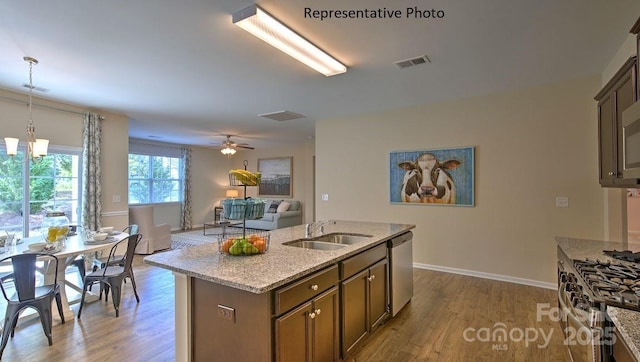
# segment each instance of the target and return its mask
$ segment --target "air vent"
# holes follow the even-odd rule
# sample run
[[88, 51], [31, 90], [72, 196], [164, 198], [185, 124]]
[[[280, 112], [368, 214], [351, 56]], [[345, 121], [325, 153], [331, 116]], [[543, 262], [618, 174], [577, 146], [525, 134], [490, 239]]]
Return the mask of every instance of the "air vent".
[[[49, 91], [50, 90], [42, 87], [34, 86], [33, 85], [33, 90], [36, 91], [38, 91], [44, 93]], [[22, 86], [27, 89], [29, 89], [31, 85], [24, 83]]]
[[417, 65], [426, 63], [430, 63], [431, 61], [427, 55], [423, 55], [418, 57], [394, 62], [395, 66], [396, 65], [401, 69]]
[[262, 114], [260, 114], [257, 116], [279, 121], [285, 121], [297, 119], [302, 118], [306, 118], [305, 116], [294, 112], [288, 111], [279, 111], [275, 112]]

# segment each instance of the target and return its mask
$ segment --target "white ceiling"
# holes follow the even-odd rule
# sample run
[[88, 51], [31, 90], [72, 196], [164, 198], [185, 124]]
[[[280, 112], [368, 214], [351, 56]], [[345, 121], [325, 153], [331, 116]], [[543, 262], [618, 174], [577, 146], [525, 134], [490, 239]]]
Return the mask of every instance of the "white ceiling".
[[[129, 135], [141, 138], [153, 136], [162, 141], [205, 146], [224, 141], [224, 134], [238, 135], [236, 142], [247, 142], [259, 149], [286, 143], [303, 142], [314, 134], [314, 122], [329, 118], [473, 96], [600, 73], [623, 42], [640, 13], [639, 0], [422, 0], [400, 1], [364, 0], [275, 0], [258, 2], [263, 8], [348, 66], [348, 73], [326, 78], [231, 24], [231, 14], [253, 3], [244, 0], [132, 0], [91, 1], [81, 0], [35, 1], [0, 0], [0, 88], [26, 92], [22, 85], [28, 81], [28, 64], [21, 59], [27, 54], [41, 61], [34, 68], [34, 85], [50, 90], [38, 96], [78, 105], [124, 113], [129, 116]], [[396, 8], [405, 14], [407, 8], [444, 10], [444, 19], [340, 19], [324, 20], [304, 18], [305, 6], [315, 10]], [[285, 109], [308, 116], [304, 119], [276, 122], [256, 115]], [[427, 54], [433, 63], [401, 69], [392, 62]]]

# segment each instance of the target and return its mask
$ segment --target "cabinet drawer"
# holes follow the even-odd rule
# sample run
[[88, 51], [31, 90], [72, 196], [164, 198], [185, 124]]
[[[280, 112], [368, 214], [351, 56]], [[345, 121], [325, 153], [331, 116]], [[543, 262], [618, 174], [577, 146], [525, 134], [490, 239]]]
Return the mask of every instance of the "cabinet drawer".
[[340, 263], [341, 269], [341, 279], [348, 278], [366, 268], [374, 264], [380, 260], [387, 257], [387, 243], [385, 242], [381, 244], [348, 259]]
[[275, 314], [279, 315], [304, 302], [318, 295], [338, 283], [338, 267], [335, 265], [330, 267], [285, 287], [278, 289], [275, 293]]

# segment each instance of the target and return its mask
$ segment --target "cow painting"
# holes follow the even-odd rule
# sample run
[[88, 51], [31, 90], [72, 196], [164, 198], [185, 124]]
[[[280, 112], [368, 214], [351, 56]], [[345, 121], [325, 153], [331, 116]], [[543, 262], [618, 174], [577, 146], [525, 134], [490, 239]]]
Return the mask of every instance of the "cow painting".
[[407, 161], [399, 162], [398, 166], [405, 171], [401, 187], [401, 201], [408, 203], [421, 203], [452, 204], [456, 204], [456, 187], [451, 175], [448, 171], [457, 168], [462, 162], [452, 159], [440, 162], [433, 153], [423, 153], [419, 155], [415, 161]]

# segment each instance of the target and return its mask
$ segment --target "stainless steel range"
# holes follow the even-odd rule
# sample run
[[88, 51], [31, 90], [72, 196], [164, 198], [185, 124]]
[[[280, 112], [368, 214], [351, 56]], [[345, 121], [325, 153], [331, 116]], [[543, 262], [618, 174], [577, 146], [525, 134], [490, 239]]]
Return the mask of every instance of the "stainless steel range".
[[[613, 344], [615, 340], [613, 333], [613, 324], [606, 314], [607, 306], [612, 306], [640, 311], [640, 253], [612, 251], [603, 251], [607, 256], [621, 261], [581, 259], [569, 259], [559, 248], [558, 257], [558, 297], [561, 314], [561, 323], [565, 337], [565, 341], [573, 360], [598, 361], [613, 361]], [[582, 335], [582, 340], [576, 343], [575, 336]], [[638, 257], [638, 264], [630, 261], [635, 261], [634, 257]]]

